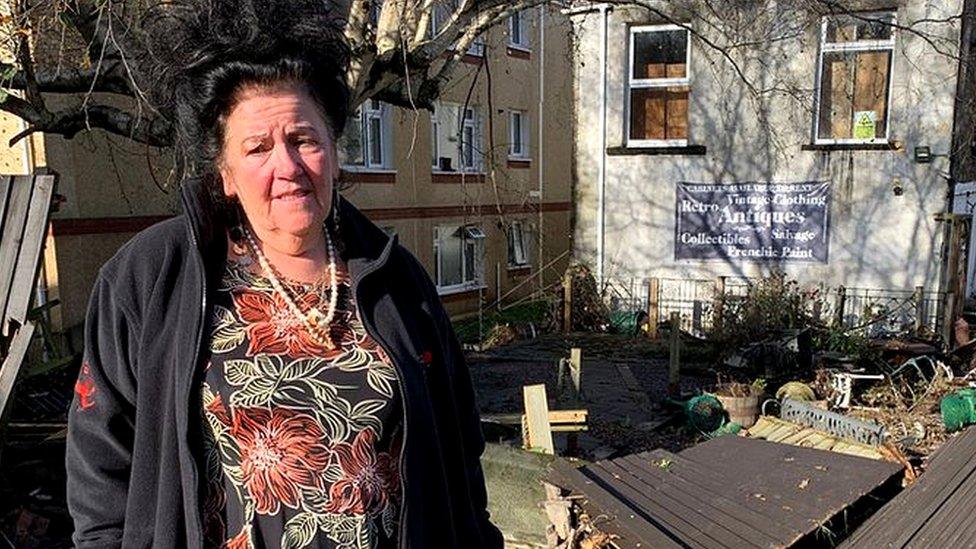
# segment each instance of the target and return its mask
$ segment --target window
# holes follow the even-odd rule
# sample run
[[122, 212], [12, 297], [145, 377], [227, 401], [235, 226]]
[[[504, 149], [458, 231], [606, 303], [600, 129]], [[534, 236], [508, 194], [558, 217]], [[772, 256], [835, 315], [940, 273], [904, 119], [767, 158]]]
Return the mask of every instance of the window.
[[515, 12], [509, 19], [509, 46], [522, 49], [529, 49], [529, 30], [528, 19], [525, 13], [521, 12]]
[[432, 166], [434, 170], [447, 172], [460, 171], [480, 173], [483, 166], [481, 119], [480, 110], [475, 106], [464, 107], [453, 103], [442, 102], [436, 104], [432, 119]]
[[339, 162], [343, 167], [357, 169], [389, 169], [392, 165], [392, 147], [391, 110], [389, 106], [376, 100], [369, 100], [352, 114], [338, 143]]
[[[458, 0], [449, 0], [438, 4], [434, 7], [433, 14], [429, 27], [429, 38], [436, 36], [440, 31], [444, 29], [452, 16], [458, 9]], [[478, 36], [471, 43], [466, 53], [473, 56], [484, 57], [485, 42], [483, 36]]]
[[690, 83], [688, 74], [690, 42], [690, 33], [685, 29], [676, 25], [632, 27], [630, 31], [629, 113], [628, 146], [687, 146], [688, 130], [688, 106]]
[[434, 234], [435, 268], [438, 289], [444, 291], [458, 290], [481, 286], [483, 282], [483, 259], [485, 234], [479, 227], [472, 225], [444, 225], [435, 227]]
[[815, 120], [815, 134], [817, 143], [887, 142], [892, 63], [894, 44], [894, 12], [825, 16], [821, 28], [817, 113]]
[[529, 247], [529, 235], [522, 221], [514, 221], [509, 225], [508, 238], [508, 263], [509, 267], [523, 267], [528, 266], [530, 262], [528, 253]]
[[527, 113], [524, 111], [511, 111], [509, 119], [509, 156], [513, 158], [523, 159], [528, 158], [529, 154], [528, 147], [528, 141], [529, 135]]

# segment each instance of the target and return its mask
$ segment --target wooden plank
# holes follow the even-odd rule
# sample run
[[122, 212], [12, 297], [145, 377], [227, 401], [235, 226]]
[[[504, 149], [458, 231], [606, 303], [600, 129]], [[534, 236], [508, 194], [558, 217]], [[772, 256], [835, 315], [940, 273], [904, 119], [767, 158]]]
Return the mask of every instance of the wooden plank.
[[8, 207], [11, 184], [14, 176], [8, 175], [0, 175], [0, 235], [2, 235], [6, 217], [6, 212]]
[[[581, 410], [550, 410], [548, 413], [549, 423], [552, 425], [562, 424], [583, 423], [587, 422], [588, 410], [583, 409]], [[524, 414], [514, 413], [507, 413], [505, 414], [481, 414], [482, 421], [508, 425], [521, 425]]]
[[656, 520], [646, 520], [638, 516], [614, 495], [570, 465], [565, 460], [557, 459], [552, 463], [552, 470], [549, 476], [551, 483], [583, 496], [596, 507], [598, 512], [590, 514], [594, 517], [605, 515], [610, 519], [609, 523], [602, 524], [600, 528], [621, 536], [622, 540], [615, 540], [615, 544], [619, 542], [632, 547], [674, 549], [687, 547], [663, 529]]
[[551, 430], [548, 420], [548, 406], [545, 388], [544, 384], [523, 386], [523, 394], [526, 419], [526, 431], [523, 435], [525, 445], [527, 449], [540, 451], [550, 454], [554, 454], [554, 447]]
[[926, 326], [925, 303], [924, 295], [925, 296], [924, 286], [916, 286], [914, 294], [915, 306], [915, 314], [914, 333], [917, 335], [922, 334]]
[[726, 498], [745, 509], [750, 509], [755, 513], [765, 518], [767, 526], [775, 524], [782, 529], [777, 534], [792, 541], [800, 538], [804, 530], [797, 525], [806, 525], [807, 521], [799, 511], [792, 507], [784, 507], [776, 500], [756, 491], [743, 490], [731, 485], [729, 479], [721, 476], [711, 469], [680, 455], [660, 450], [656, 450], [645, 454], [639, 454], [638, 457], [647, 456], [654, 462], [659, 463], [667, 461], [669, 473], [681, 477], [705, 493], [714, 494], [721, 494]]
[[631, 486], [655, 501], [678, 513], [713, 538], [717, 535], [722, 545], [737, 547], [748, 546], [752, 547], [775, 545], [778, 540], [759, 529], [750, 521], [744, 521], [739, 518], [739, 507], [718, 494], [699, 492], [677, 475], [670, 475], [665, 469], [635, 460], [627, 459], [633, 456], [629, 456], [602, 463], [608, 470], [617, 474], [622, 479], [632, 478]]
[[871, 517], [841, 545], [850, 548], [889, 546], [904, 546], [906, 538], [915, 546], [911, 540], [919, 531], [918, 524], [927, 525], [937, 513], [943, 501], [939, 492], [953, 485], [953, 477], [963, 468], [972, 463], [976, 447], [976, 430], [970, 429], [962, 436], [951, 439], [937, 452], [926, 471], [917, 482], [904, 491]]
[[584, 473], [600, 483], [611, 492], [624, 501], [631, 509], [635, 509], [643, 519], [655, 519], [668, 531], [677, 536], [682, 543], [692, 547], [702, 548], [725, 547], [721, 540], [721, 536], [713, 532], [709, 535], [687, 520], [685, 514], [689, 509], [676, 509], [673, 501], [657, 501], [648, 497], [644, 492], [649, 488], [636, 489], [628, 483], [631, 481], [620, 476], [628, 474], [610, 462], [592, 464], [582, 469]]
[[14, 384], [16, 380], [36, 327], [35, 322], [29, 322], [19, 327], [14, 335], [7, 355], [0, 366], [0, 417], [2, 417]]
[[660, 312], [659, 305], [660, 279], [653, 277], [648, 280], [648, 337], [651, 339], [657, 339], [659, 335]]
[[[976, 459], [971, 451], [967, 456], [960, 453], [959, 465], [955, 468], [945, 467], [947, 474], [932, 483], [932, 489], [923, 498], [924, 504], [915, 508], [915, 512], [902, 517], [898, 524], [902, 533], [894, 543], [899, 546], [906, 546], [921, 529], [941, 508], [949, 497], [957, 490], [959, 486], [976, 472]], [[976, 444], [970, 446], [971, 450], [976, 448]], [[960, 517], [968, 517], [968, 512]], [[925, 474], [920, 481], [929, 475]]]
[[[21, 325], [25, 322], [40, 267], [41, 253], [46, 235], [49, 218], [51, 197], [52, 197], [56, 179], [54, 175], [41, 175], [34, 178], [34, 186], [24, 234], [11, 289], [11, 294], [7, 308], [7, 320], [13, 319]], [[4, 325], [3, 330], [6, 335], [9, 327]]]
[[29, 208], [32, 189], [28, 179], [17, 177], [13, 181], [3, 233], [0, 237], [0, 323], [4, 324], [7, 317], [7, 305], [10, 295], [13, 279], [22, 241]]
[[562, 321], [563, 325], [563, 332], [567, 333], [572, 331], [572, 274], [568, 271], [564, 274], [563, 281], [563, 317]]
[[[795, 488], [802, 479], [809, 479], [810, 483], [802, 492], [797, 490], [781, 491], [787, 496], [798, 501], [819, 498], [839, 504], [847, 504], [902, 472], [901, 465], [882, 461], [877, 461], [808, 448], [773, 443], [742, 437], [719, 437], [685, 450], [681, 453], [690, 459], [707, 465], [726, 478], [740, 478], [745, 480], [741, 485], [746, 488], [767, 487], [772, 491], [784, 487]], [[723, 458], [733, 454], [739, 458], [731, 461]]]
[[680, 336], [680, 313], [673, 311], [670, 315], [669, 361], [669, 383], [668, 390], [670, 395], [677, 396], [680, 394], [680, 349], [681, 345]]
[[[627, 463], [634, 468], [640, 469], [644, 475], [662, 477], [666, 476], [669, 482], [686, 494], [701, 494], [708, 498], [702, 504], [717, 508], [743, 525], [747, 525], [749, 530], [766, 538], [767, 542], [779, 543], [794, 536], [794, 532], [780, 524], [778, 520], [773, 520], [752, 508], [726, 497], [725, 493], [705, 490], [680, 474], [672, 473], [672, 467], [682, 467], [674, 462], [666, 462], [668, 466], [663, 466], [660, 459], [654, 460], [647, 456], [633, 455], [619, 458], [614, 461]], [[759, 540], [754, 540], [754, 545]]]

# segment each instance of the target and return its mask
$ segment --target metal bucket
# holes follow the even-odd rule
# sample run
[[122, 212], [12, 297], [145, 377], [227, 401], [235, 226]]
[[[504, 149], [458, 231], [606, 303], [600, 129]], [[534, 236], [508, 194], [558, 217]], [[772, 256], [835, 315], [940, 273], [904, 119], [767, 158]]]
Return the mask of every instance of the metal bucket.
[[756, 421], [758, 416], [760, 396], [735, 397], [716, 395], [729, 417], [729, 421], [740, 424], [744, 428], [750, 428]]

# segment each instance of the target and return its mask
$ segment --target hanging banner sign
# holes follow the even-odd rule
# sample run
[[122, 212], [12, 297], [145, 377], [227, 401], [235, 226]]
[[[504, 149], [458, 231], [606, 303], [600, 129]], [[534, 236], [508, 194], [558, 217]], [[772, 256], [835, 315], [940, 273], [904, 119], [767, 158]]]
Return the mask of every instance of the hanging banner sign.
[[716, 259], [732, 261], [828, 262], [830, 194], [830, 184], [826, 182], [807, 182], [803, 183], [677, 184], [675, 236], [675, 259]]

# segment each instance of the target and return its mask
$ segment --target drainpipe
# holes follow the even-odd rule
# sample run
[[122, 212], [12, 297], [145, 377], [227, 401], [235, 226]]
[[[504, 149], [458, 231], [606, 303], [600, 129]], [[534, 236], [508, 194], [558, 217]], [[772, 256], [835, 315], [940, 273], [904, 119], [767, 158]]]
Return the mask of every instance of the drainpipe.
[[597, 184], [598, 189], [597, 206], [597, 254], [596, 277], [598, 287], [602, 293], [604, 283], [605, 235], [605, 207], [607, 154], [606, 156], [607, 134], [606, 118], [607, 114], [607, 103], [608, 73], [607, 69], [608, 47], [608, 16], [613, 7], [607, 4], [599, 4], [562, 11], [566, 15], [573, 16], [599, 11], [601, 18], [600, 82], [600, 112], [599, 125], [600, 145], [599, 166]]
[[[544, 218], [542, 206], [544, 195], [544, 142], [543, 119], [545, 111], [545, 8], [545, 4], [540, 4], [538, 12], [539, 36], [538, 54], [539, 62], [539, 89], [537, 127], [537, 138], [538, 184], [537, 188], [538, 212], [538, 254], [537, 259], [540, 270], [545, 263], [544, 248]], [[540, 297], [545, 286], [544, 273], [537, 273]]]

